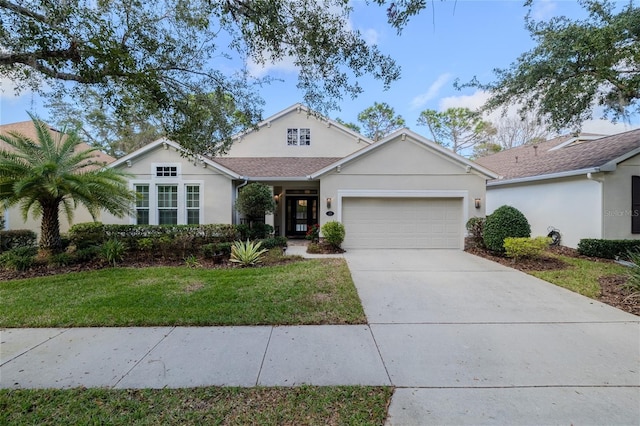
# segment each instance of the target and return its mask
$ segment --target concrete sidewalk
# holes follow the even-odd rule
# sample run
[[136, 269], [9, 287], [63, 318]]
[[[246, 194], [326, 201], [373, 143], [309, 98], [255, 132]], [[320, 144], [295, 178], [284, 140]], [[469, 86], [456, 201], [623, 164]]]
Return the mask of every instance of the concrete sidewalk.
[[442, 250], [360, 251], [345, 254], [369, 321], [369, 325], [335, 326], [101, 328], [42, 329], [7, 329], [0, 332], [0, 388], [140, 387], [245, 386], [344, 385], [390, 385], [396, 387], [389, 411], [388, 425], [459, 424], [533, 425], [546, 424], [597, 424], [640, 425], [640, 318], [505, 267], [462, 252]]

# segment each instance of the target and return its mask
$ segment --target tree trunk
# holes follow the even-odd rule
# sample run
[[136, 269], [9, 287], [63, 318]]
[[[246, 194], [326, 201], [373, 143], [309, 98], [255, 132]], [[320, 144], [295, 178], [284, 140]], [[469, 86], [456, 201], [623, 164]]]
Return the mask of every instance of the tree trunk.
[[53, 202], [42, 203], [41, 239], [40, 237], [40, 250], [43, 252], [52, 254], [59, 253], [62, 249], [62, 243], [60, 235], [59, 218], [59, 203], [51, 201]]

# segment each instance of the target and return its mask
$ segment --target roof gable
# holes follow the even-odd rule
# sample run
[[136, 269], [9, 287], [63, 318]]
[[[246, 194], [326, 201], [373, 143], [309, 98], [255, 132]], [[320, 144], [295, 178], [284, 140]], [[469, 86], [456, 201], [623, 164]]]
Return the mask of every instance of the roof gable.
[[[256, 129], [251, 129], [235, 137], [233, 143], [226, 154], [220, 157], [294, 157], [298, 158], [344, 157], [372, 143], [371, 140], [332, 120], [315, 113], [302, 105], [297, 104], [261, 122]], [[290, 130], [296, 132], [302, 129], [309, 134], [310, 145], [290, 144], [288, 139]]]
[[211, 159], [203, 156], [190, 157], [186, 157], [187, 151], [182, 148], [180, 144], [165, 138], [161, 138], [144, 146], [133, 152], [109, 164], [109, 167], [130, 167], [137, 162], [159, 150], [167, 150], [171, 151], [179, 158], [181, 162], [186, 162], [197, 163], [201, 165], [205, 168], [210, 167], [227, 176], [234, 179], [238, 179], [242, 176]]
[[[311, 175], [312, 178], [317, 178], [365, 157], [375, 151], [381, 151], [387, 146], [399, 141], [404, 141], [408, 139], [426, 149], [450, 164], [454, 164], [464, 169], [469, 172], [472, 170], [486, 178], [497, 178], [497, 174], [465, 158], [454, 153], [450, 150], [441, 146], [406, 128], [402, 128], [394, 132], [383, 139], [364, 148], [326, 167]], [[420, 164], [420, 159], [412, 158], [412, 161], [416, 161]]]
[[614, 135], [595, 138], [591, 134], [577, 139], [570, 136], [563, 136], [535, 145], [527, 145], [507, 150], [475, 160], [480, 164], [497, 172], [503, 181], [527, 178], [535, 179], [562, 174], [566, 174], [615, 170], [618, 163], [640, 152], [640, 129], [634, 130]]

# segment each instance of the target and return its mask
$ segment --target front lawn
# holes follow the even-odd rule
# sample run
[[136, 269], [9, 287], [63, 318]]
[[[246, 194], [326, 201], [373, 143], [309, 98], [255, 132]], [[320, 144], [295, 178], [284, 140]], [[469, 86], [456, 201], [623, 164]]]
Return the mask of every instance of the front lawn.
[[392, 387], [363, 387], [359, 386], [325, 387], [304, 386], [293, 388], [222, 388], [214, 387], [189, 389], [135, 390], [89, 389], [55, 390], [0, 390], [0, 424], [23, 425], [36, 425], [103, 424], [116, 425], [199, 425], [203, 424], [226, 425], [383, 425], [386, 417], [386, 410], [392, 396]]
[[346, 263], [343, 259], [314, 259], [274, 266], [254, 268], [228, 268], [216, 269], [177, 267], [113, 268], [10, 281], [0, 283], [0, 327], [74, 327], [97, 326], [145, 326], [280, 325], [323, 324], [355, 324], [366, 323], [366, 318]]

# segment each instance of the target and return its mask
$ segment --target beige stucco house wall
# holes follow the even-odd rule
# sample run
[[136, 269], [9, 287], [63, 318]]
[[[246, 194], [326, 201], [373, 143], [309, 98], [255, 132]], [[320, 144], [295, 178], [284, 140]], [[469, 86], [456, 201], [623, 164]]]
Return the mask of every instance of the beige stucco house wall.
[[[157, 210], [158, 198], [157, 186], [176, 185], [178, 189], [178, 224], [187, 223], [185, 216], [187, 207], [185, 190], [186, 186], [197, 186], [199, 190], [197, 204], [199, 211], [198, 223], [232, 223], [233, 217], [233, 178], [238, 178], [234, 173], [225, 170], [220, 166], [204, 158], [198, 159], [188, 158], [182, 155], [182, 149], [177, 143], [167, 140], [161, 139], [141, 149], [114, 162], [110, 167], [115, 167], [121, 169], [130, 174], [129, 185], [130, 189], [135, 190], [139, 186], [149, 186], [149, 224], [158, 224]], [[136, 224], [135, 214], [122, 218], [118, 218], [106, 213], [99, 219], [105, 223], [120, 224]], [[175, 176], [157, 176], [157, 167], [175, 167]]]
[[[310, 111], [304, 106], [297, 104], [267, 119], [259, 124], [257, 130], [251, 130], [237, 136], [229, 150], [224, 156], [229, 157], [344, 157], [372, 143], [369, 139], [345, 127], [334, 121], [318, 115]], [[309, 145], [288, 145], [288, 129], [309, 129], [311, 141]]]

